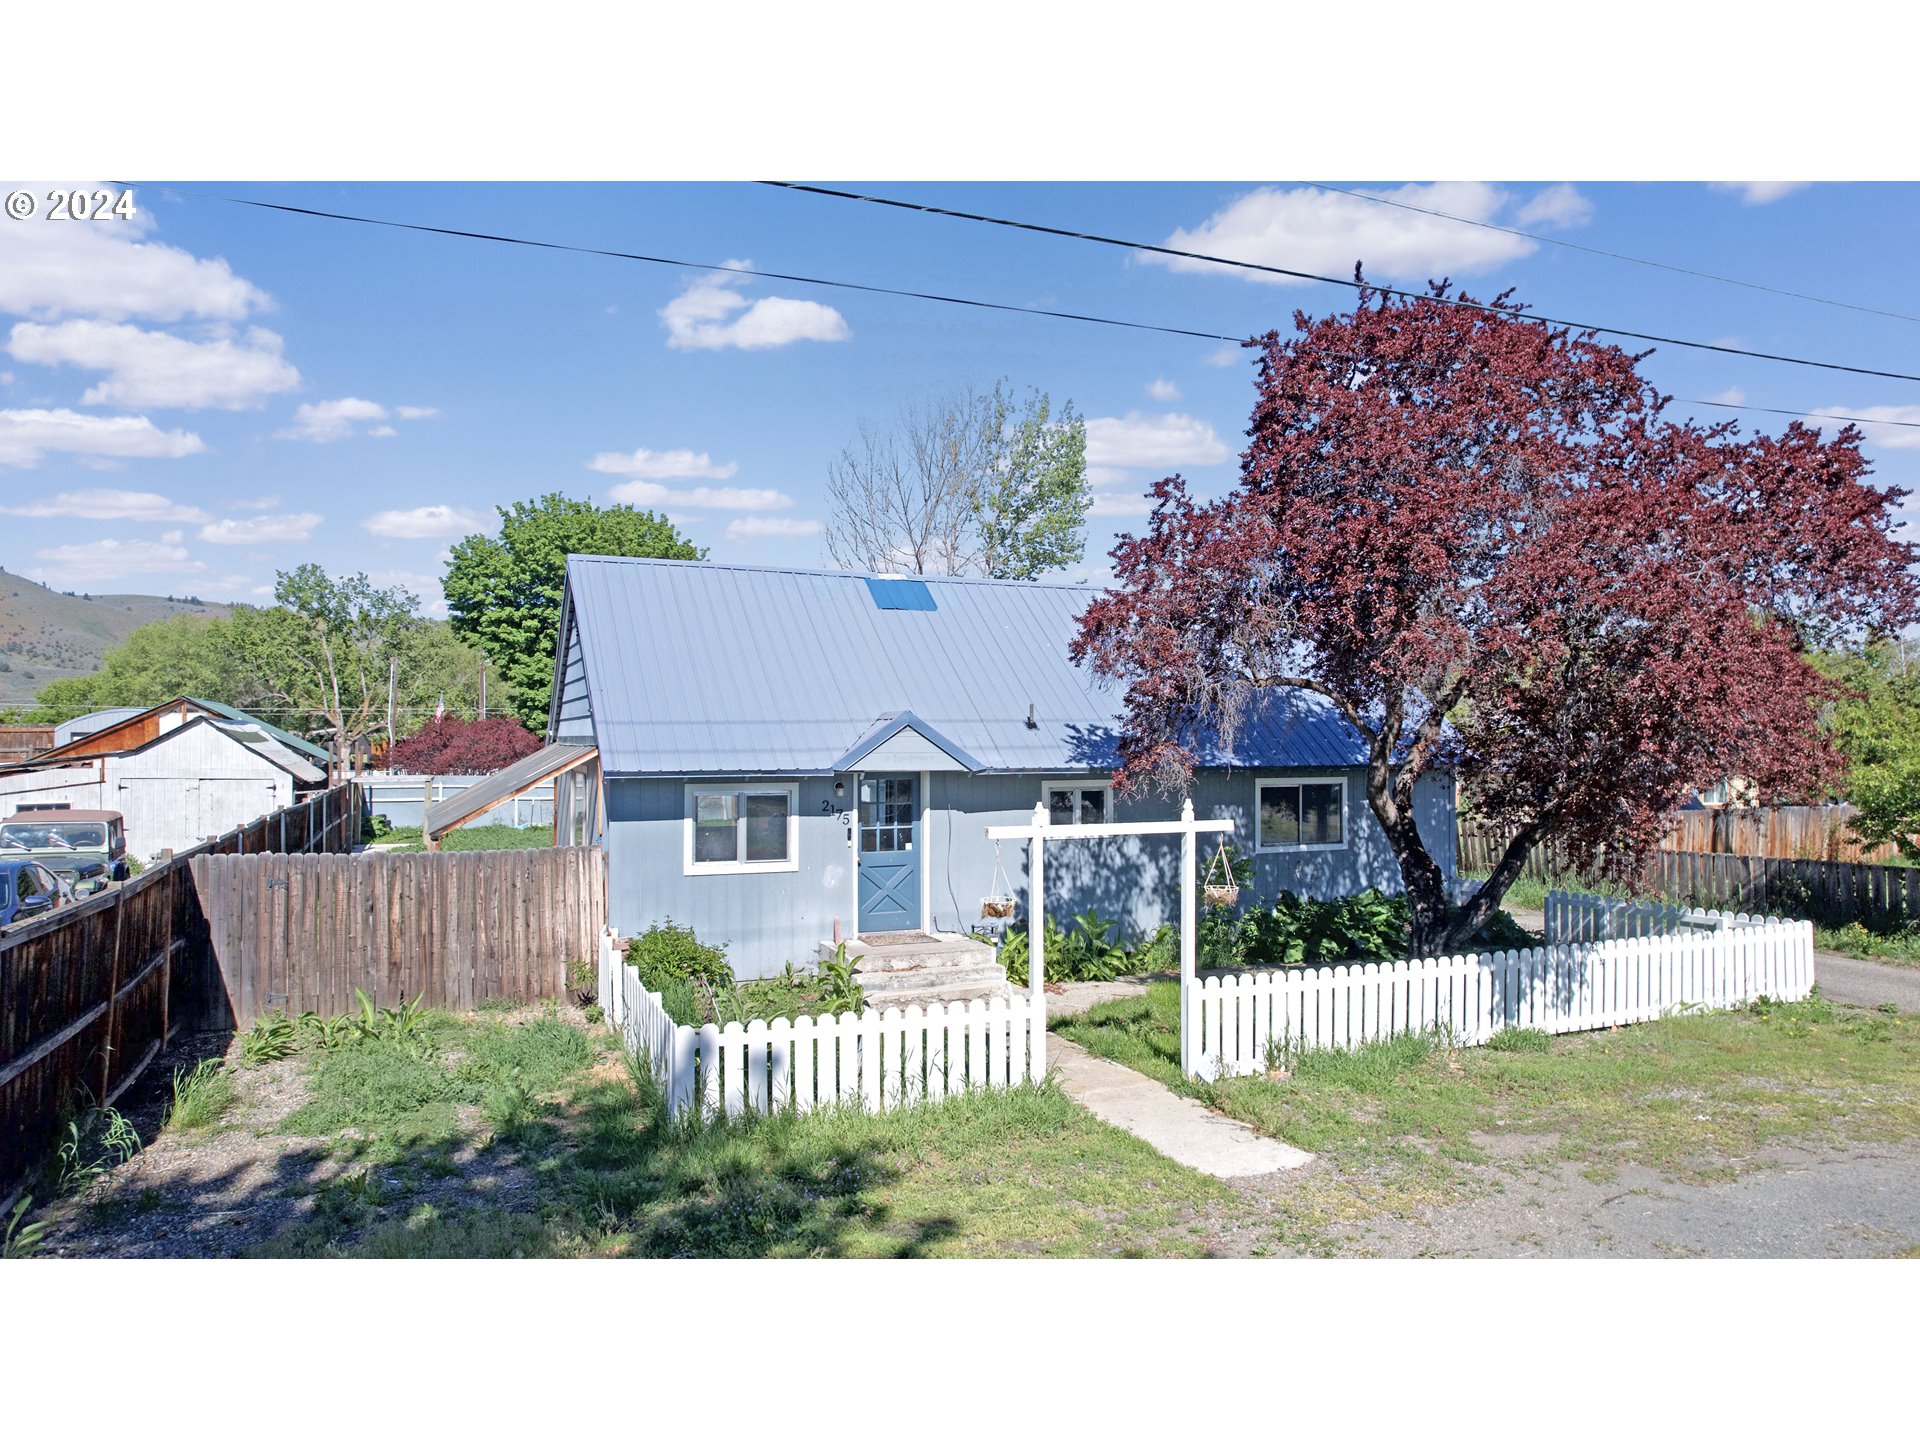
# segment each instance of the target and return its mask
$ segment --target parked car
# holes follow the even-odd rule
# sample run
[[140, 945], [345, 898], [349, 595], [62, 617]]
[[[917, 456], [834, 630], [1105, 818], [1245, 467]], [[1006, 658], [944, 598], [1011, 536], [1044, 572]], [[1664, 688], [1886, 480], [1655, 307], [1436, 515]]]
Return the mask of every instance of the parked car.
[[0, 927], [42, 917], [73, 901], [73, 891], [59, 876], [34, 860], [8, 858], [0, 854]]
[[119, 812], [76, 810], [26, 810], [0, 821], [0, 859], [32, 859], [62, 878], [77, 899], [104, 889], [108, 883], [126, 880], [131, 872], [126, 853], [124, 818]]

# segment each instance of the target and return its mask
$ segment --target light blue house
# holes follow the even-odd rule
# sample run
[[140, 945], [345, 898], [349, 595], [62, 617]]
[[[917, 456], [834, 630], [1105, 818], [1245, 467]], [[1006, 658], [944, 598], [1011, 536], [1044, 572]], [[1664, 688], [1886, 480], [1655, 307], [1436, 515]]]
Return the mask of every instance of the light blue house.
[[[568, 567], [548, 741], [588, 760], [558, 776], [555, 805], [561, 843], [603, 843], [610, 859], [611, 923], [627, 935], [669, 918], [726, 947], [743, 979], [810, 962], [822, 940], [887, 932], [964, 933], [981, 924], [983, 898], [1005, 890], [986, 826], [1026, 822], [1039, 802], [1057, 826], [1175, 817], [1178, 803], [1159, 796], [1115, 797], [1109, 777], [1116, 760], [1118, 694], [1069, 660], [1068, 647], [1090, 593], [1085, 587], [938, 577], [900, 578], [685, 562], [573, 556]], [[1253, 899], [1287, 890], [1324, 897], [1400, 885], [1398, 867], [1363, 798], [1360, 739], [1321, 697], [1290, 690], [1263, 695], [1228, 752], [1209, 753], [1192, 786], [1197, 813], [1234, 820], [1233, 840], [1254, 862]], [[1048, 908], [1059, 917], [1093, 907], [1137, 936], [1177, 917], [1177, 840], [1129, 836], [1048, 848]], [[1455, 855], [1452, 781], [1436, 774], [1416, 791], [1420, 831], [1450, 877]], [[1024, 846], [1008, 845], [1000, 859], [1014, 896], [1026, 895]]]

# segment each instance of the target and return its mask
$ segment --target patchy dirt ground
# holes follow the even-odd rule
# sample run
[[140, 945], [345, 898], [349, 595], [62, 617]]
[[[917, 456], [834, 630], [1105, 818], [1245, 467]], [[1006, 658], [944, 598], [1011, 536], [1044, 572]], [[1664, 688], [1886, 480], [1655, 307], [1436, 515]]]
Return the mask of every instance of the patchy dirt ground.
[[[457, 1106], [458, 1138], [405, 1164], [369, 1164], [363, 1143], [370, 1138], [351, 1126], [327, 1137], [283, 1134], [281, 1125], [312, 1097], [302, 1055], [251, 1068], [238, 1067], [239, 1038], [202, 1036], [189, 1039], [146, 1075], [120, 1107], [142, 1135], [143, 1149], [81, 1192], [58, 1199], [35, 1213], [49, 1228], [38, 1253], [48, 1256], [144, 1258], [212, 1258], [272, 1254], [283, 1240], [329, 1217], [344, 1219], [357, 1202], [371, 1212], [398, 1198], [442, 1213], [477, 1207], [524, 1215], [535, 1208], [533, 1172], [515, 1147], [496, 1145], [476, 1106]], [[233, 1063], [237, 1098], [225, 1122], [216, 1128], [182, 1132], [163, 1129], [174, 1071], [213, 1055]], [[488, 1016], [513, 1026], [547, 1012], [531, 1009]], [[586, 1029], [578, 1013], [562, 1010], [560, 1016]]]

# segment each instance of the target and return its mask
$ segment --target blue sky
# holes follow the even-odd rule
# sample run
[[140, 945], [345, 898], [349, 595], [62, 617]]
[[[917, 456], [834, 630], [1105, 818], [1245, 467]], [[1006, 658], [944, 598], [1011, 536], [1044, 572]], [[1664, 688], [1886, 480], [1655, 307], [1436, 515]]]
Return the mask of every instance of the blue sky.
[[[1088, 420], [1098, 503], [1082, 576], [1098, 580], [1115, 532], [1140, 524], [1146, 486], [1176, 469], [1210, 493], [1230, 486], [1252, 396], [1247, 355], [1214, 342], [301, 218], [140, 188], [136, 221], [0, 221], [0, 566], [62, 588], [260, 600], [280, 570], [308, 560], [406, 585], [435, 607], [444, 549], [504, 503], [552, 490], [661, 508], [718, 560], [825, 566], [826, 468], [864, 419], [883, 423], [904, 404], [1001, 377], [1069, 399]], [[1351, 292], [1325, 285], [1264, 283], [1243, 273], [749, 185], [200, 184], [188, 188], [372, 216], [1073, 310], [1234, 335], [1287, 326], [1296, 306], [1318, 313], [1349, 304]], [[1717, 284], [1282, 182], [1235, 184], [855, 184], [851, 188], [1342, 275], [1360, 258], [1375, 279], [1411, 285], [1445, 273], [1483, 297], [1510, 285], [1545, 314], [1888, 369], [1914, 371], [1914, 322]], [[1917, 316], [1920, 284], [1907, 263], [1920, 228], [1920, 191], [1911, 185], [1447, 184], [1328, 181], [1587, 245]], [[1920, 421], [1920, 385], [1663, 348], [1646, 367], [1676, 397]], [[1881, 481], [1920, 488], [1920, 431], [1874, 428], [1868, 442]], [[1699, 409], [1771, 430], [1787, 417]]]

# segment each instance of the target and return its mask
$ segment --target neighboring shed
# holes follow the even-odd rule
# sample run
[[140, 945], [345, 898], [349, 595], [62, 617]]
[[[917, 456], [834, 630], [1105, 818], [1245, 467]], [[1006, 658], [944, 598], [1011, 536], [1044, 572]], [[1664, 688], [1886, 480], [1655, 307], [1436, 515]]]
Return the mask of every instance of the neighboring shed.
[[319, 772], [311, 763], [276, 743], [204, 716], [197, 716], [129, 751], [49, 760], [47, 756], [0, 772], [0, 819], [30, 805], [63, 805], [73, 808], [117, 811], [125, 815], [128, 853], [147, 861], [163, 850], [181, 851], [293, 803], [297, 784], [304, 789]]
[[34, 759], [49, 760], [131, 751], [198, 716], [214, 718], [231, 727], [245, 728], [297, 755], [319, 770], [323, 784], [330, 757], [326, 750], [312, 742], [236, 708], [214, 701], [185, 696], [144, 710], [102, 711], [71, 724], [97, 721]]
[[0, 725], [0, 765], [27, 760], [53, 747], [56, 727], [44, 725]]
[[[1070, 660], [1069, 648], [1092, 590], [1078, 586], [933, 577], [912, 578], [581, 556], [569, 559], [548, 739], [596, 747], [596, 761], [570, 772], [582, 790], [605, 794], [604, 820], [576, 832], [608, 848], [613, 923], [629, 933], [670, 918], [727, 947], [739, 974], [773, 974], [832, 936], [969, 930], [990, 891], [1024, 892], [1021, 855], [1008, 854], [1002, 880], [985, 827], [1029, 822], [1038, 803], [1058, 826], [1174, 817], [1178, 802], [1159, 795], [1115, 796], [1120, 696]], [[1364, 799], [1364, 743], [1328, 701], [1302, 690], [1272, 690], [1255, 697], [1231, 745], [1198, 735], [1191, 794], [1200, 816], [1234, 820], [1233, 841], [1255, 866], [1248, 900], [1288, 891], [1323, 896], [1402, 887], [1397, 864]], [[1048, 889], [1065, 912], [1094, 908], [1136, 936], [1173, 917], [1176, 846], [1145, 836], [1062, 847], [1048, 865]], [[1452, 777], [1437, 772], [1416, 787], [1416, 816], [1431, 853], [1451, 875], [1455, 851]]]

